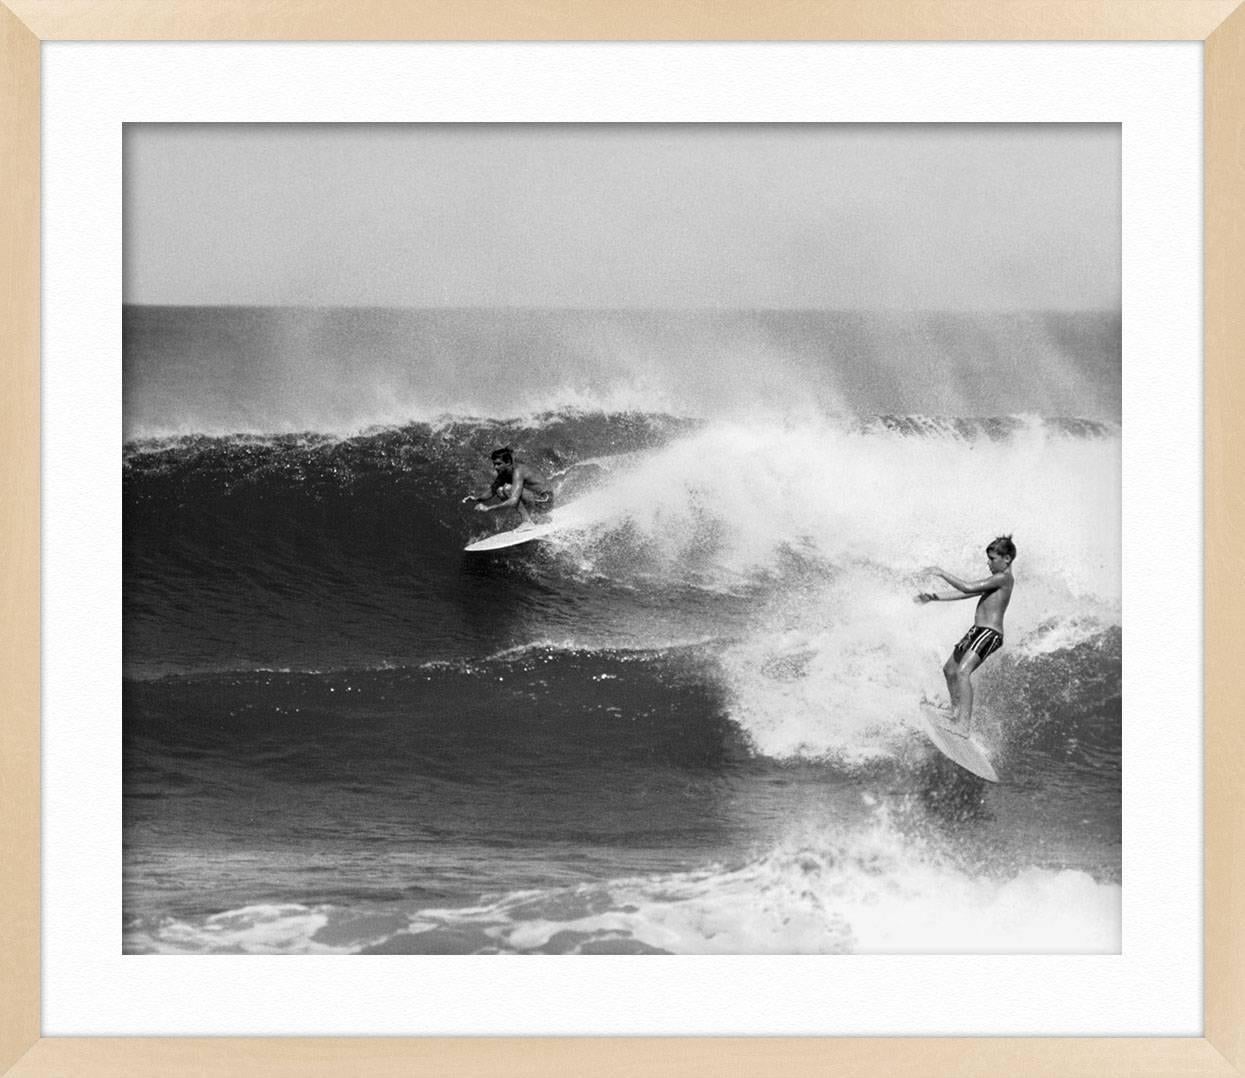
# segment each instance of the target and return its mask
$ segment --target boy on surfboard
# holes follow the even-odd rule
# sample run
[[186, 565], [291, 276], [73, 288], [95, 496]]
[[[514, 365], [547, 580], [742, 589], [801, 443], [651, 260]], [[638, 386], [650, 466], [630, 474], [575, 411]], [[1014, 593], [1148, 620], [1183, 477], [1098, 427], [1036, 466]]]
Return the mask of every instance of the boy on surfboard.
[[943, 668], [951, 704], [950, 721], [945, 728], [950, 732], [966, 737], [970, 735], [973, 703], [972, 673], [1003, 644], [1003, 619], [1011, 598], [1014, 581], [1011, 568], [1017, 550], [1010, 536], [999, 536], [985, 548], [991, 576], [974, 582], [966, 582], [936, 566], [927, 568], [924, 572], [942, 578], [956, 591], [947, 593], [921, 592], [916, 597], [916, 602], [949, 601], [978, 597], [973, 626], [958, 643]]
[[[531, 511], [547, 515], [553, 508], [554, 492], [543, 474], [533, 466], [514, 458], [512, 449], [508, 445], [492, 452], [491, 459], [495, 474], [489, 492], [481, 496], [469, 495], [463, 499], [463, 503], [474, 501], [476, 511], [483, 512], [512, 508], [517, 509], [522, 521], [520, 529], [534, 527]], [[495, 496], [504, 500], [492, 505], [484, 505]]]

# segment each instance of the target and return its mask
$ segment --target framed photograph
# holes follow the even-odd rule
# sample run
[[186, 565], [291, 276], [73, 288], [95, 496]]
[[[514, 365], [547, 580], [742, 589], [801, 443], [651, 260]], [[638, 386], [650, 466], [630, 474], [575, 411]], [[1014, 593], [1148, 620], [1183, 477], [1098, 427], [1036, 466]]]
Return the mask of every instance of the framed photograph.
[[1244, 18], [1234, 1], [834, 6], [816, 12], [495, 5], [466, 12], [304, 8], [8, 3], [1, 8], [4, 259], [6, 723], [0, 724], [6, 950], [14, 973], [0, 990], [0, 1063], [5, 1073], [682, 1073], [963, 1072], [1234, 1074], [1243, 1069], [1238, 688], [1229, 673], [1238, 609], [1234, 400], [1239, 400]]

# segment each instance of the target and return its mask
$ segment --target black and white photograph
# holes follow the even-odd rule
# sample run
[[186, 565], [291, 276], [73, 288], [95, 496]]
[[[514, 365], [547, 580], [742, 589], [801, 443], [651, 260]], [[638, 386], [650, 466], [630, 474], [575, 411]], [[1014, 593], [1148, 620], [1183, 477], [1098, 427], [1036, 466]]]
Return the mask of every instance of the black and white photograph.
[[126, 124], [123, 169], [123, 951], [127, 954], [1118, 954], [1121, 916], [1121, 136], [1118, 124], [258, 124]]

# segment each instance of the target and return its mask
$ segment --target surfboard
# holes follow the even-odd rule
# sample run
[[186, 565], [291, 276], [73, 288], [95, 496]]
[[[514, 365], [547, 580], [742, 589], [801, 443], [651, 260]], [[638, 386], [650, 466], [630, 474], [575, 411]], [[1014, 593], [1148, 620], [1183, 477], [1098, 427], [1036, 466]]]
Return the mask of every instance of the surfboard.
[[561, 530], [566, 530], [555, 523], [551, 522], [526, 528], [521, 528], [500, 532], [469, 544], [463, 549], [467, 552], [483, 552], [499, 550], [546, 538]]
[[942, 754], [964, 769], [981, 778], [991, 782], [999, 782], [998, 776], [981, 746], [971, 738], [946, 729], [943, 725], [946, 713], [930, 704], [921, 703], [920, 709], [927, 736]]

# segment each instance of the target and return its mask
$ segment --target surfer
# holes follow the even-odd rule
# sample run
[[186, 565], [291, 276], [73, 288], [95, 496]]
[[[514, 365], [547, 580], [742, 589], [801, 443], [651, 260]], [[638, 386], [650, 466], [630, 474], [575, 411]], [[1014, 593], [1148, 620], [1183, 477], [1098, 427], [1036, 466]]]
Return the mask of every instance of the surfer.
[[[539, 470], [523, 461], [515, 459], [511, 448], [507, 445], [492, 452], [491, 459], [495, 474], [489, 492], [483, 495], [469, 495], [462, 500], [464, 504], [474, 501], [476, 511], [483, 512], [511, 508], [517, 509], [522, 521], [520, 528], [533, 527], [532, 512], [547, 514], [553, 509], [554, 492], [547, 480]], [[496, 497], [502, 500], [492, 505], [483, 504]]]
[[949, 731], [964, 736], [970, 735], [973, 703], [973, 687], [970, 675], [1003, 644], [1003, 618], [1011, 598], [1014, 581], [1011, 568], [1017, 550], [1010, 536], [1001, 536], [994, 539], [985, 550], [991, 576], [974, 582], [967, 582], [935, 566], [924, 569], [925, 573], [940, 577], [956, 590], [948, 593], [922, 592], [916, 596], [916, 602], [951, 601], [979, 597], [973, 625], [956, 646], [943, 668], [951, 704]]

